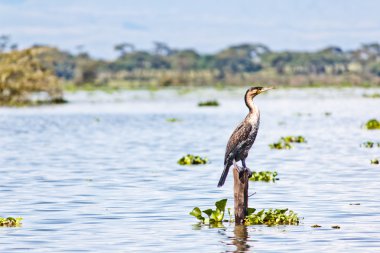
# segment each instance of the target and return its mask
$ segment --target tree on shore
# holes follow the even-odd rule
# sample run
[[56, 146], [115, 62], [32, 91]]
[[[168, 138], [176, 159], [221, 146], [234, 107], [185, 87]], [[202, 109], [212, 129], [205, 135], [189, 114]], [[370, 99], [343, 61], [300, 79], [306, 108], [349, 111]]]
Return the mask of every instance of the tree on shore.
[[63, 101], [62, 96], [62, 90], [54, 73], [43, 66], [37, 57], [47, 49], [43, 47], [37, 47], [24, 50], [7, 52], [8, 53], [0, 53], [0, 104], [9, 105], [19, 105], [33, 103], [31, 96], [35, 93], [44, 93], [46, 96], [46, 102], [56, 102]]

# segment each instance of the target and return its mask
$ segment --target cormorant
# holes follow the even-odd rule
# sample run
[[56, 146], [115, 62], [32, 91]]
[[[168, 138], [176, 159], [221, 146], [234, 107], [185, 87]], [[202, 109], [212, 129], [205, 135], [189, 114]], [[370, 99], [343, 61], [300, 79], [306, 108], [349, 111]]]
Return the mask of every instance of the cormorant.
[[[274, 88], [272, 87], [251, 87], [246, 91], [245, 98], [245, 105], [249, 108], [249, 112], [243, 121], [237, 127], [232, 134], [227, 144], [224, 162], [224, 170], [219, 181], [218, 186], [219, 187], [223, 186], [229, 171], [230, 166], [233, 164], [238, 169], [240, 174], [245, 170], [249, 171], [250, 175], [252, 174], [246, 166], [245, 161], [248, 155], [248, 153], [254, 142], [257, 135], [258, 130], [260, 121], [260, 113], [258, 108], [253, 102], [253, 98], [257, 95], [263, 92]], [[236, 166], [236, 162], [241, 160], [243, 168]]]

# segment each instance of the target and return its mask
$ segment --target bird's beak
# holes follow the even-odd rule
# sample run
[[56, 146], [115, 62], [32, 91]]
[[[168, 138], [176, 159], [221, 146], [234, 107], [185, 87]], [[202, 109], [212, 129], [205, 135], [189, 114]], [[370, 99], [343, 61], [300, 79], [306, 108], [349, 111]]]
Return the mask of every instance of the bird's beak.
[[261, 93], [275, 88], [273, 87], [264, 87], [264, 88], [260, 90], [260, 94]]

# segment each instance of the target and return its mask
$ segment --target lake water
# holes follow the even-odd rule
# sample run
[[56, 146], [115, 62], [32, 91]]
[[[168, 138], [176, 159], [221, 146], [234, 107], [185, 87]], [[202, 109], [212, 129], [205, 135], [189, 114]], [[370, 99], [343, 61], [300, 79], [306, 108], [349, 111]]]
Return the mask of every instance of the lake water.
[[[233, 207], [232, 173], [223, 188], [216, 188], [222, 170], [225, 146], [231, 132], [247, 113], [243, 100], [244, 89], [217, 91], [211, 89], [189, 92], [185, 90], [145, 91], [129, 91], [112, 94], [96, 93], [79, 93], [66, 96], [72, 102], [66, 105], [26, 108], [0, 108], [0, 170], [1, 174], [0, 195], [1, 202], [0, 216], [24, 217], [23, 226], [16, 228], [0, 228], [0, 252], [274, 252], [380, 252], [380, 165], [370, 165], [370, 159], [380, 158], [380, 148], [367, 149], [359, 146], [364, 141], [380, 141], [380, 131], [368, 131], [361, 128], [363, 123], [372, 118], [380, 119], [380, 99], [363, 98], [364, 93], [380, 92], [378, 90], [348, 89], [279, 89], [258, 96], [255, 100], [261, 111], [261, 124], [258, 136], [247, 160], [247, 166], [254, 170], [277, 170], [280, 180], [275, 183], [250, 183], [250, 193], [257, 192], [249, 200], [250, 206], [257, 208], [290, 208], [304, 218], [299, 226], [263, 226], [239, 227], [226, 223], [224, 228], [197, 228], [195, 218], [187, 214], [197, 205], [202, 209], [211, 208], [218, 199], [228, 198], [227, 207]], [[293, 150], [270, 150], [267, 145], [286, 135], [303, 135], [308, 143], [296, 145]], [[178, 166], [176, 160], [188, 153], [209, 157], [210, 164], [197, 166]], [[222, 106], [210, 108], [197, 107], [198, 101], [217, 98]], [[172, 117], [179, 118], [180, 122], [170, 123], [165, 120]], [[320, 224], [322, 228], [311, 228], [312, 224]], [[342, 229], [331, 229], [332, 225], [339, 225]]]

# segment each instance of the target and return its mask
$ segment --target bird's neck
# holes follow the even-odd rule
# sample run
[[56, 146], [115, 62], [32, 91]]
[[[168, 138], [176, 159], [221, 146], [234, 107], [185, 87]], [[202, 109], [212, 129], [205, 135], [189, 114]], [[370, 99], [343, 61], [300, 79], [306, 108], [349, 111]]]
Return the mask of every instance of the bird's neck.
[[246, 95], [245, 100], [246, 105], [249, 109], [250, 114], [253, 113], [253, 114], [258, 113], [258, 107], [254, 104], [253, 99], [254, 98], [250, 98], [247, 96]]

